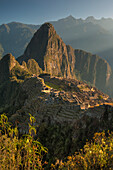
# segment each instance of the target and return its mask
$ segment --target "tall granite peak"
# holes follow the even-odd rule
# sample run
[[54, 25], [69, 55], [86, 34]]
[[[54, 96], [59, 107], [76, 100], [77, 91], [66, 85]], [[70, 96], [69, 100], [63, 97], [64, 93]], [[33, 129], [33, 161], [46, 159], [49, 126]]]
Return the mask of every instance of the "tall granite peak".
[[44, 23], [40, 28], [34, 35], [27, 47], [23, 55], [24, 56], [19, 57], [18, 60], [21, 64], [24, 60], [27, 63], [29, 59], [33, 59], [37, 62], [39, 66], [43, 71], [48, 73], [54, 76], [58, 76], [66, 78], [76, 78], [90, 83], [98, 88], [103, 91], [106, 92], [106, 90], [110, 84], [112, 73], [111, 68], [107, 62], [99, 57], [99, 56], [86, 52], [82, 50], [76, 50], [72, 48], [72, 47], [68, 45], [66, 47], [66, 45], [56, 32], [52, 24], [48, 23]]
[[31, 60], [31, 58], [36, 60], [39, 64], [40, 67], [44, 69], [44, 65], [43, 61], [45, 53], [47, 48], [48, 40], [51, 36], [56, 34], [56, 32], [53, 26], [51, 25], [53, 24], [47, 23], [46, 23], [42, 25], [34, 35], [27, 47], [25, 51], [23, 56], [19, 57], [18, 60], [20, 63], [24, 60], [26, 63], [30, 58]]
[[70, 78], [70, 73], [68, 61], [67, 48], [65, 44], [62, 39], [58, 36], [52, 24], [48, 23], [44, 23], [40, 28], [34, 35], [26, 49], [23, 55], [17, 59], [21, 64], [23, 60], [24, 61], [27, 62], [30, 58], [35, 59], [36, 62], [38, 62], [39, 66], [42, 70], [51, 74], [51, 75], [55, 75], [57, 76], [59, 75], [65, 77], [69, 76]]
[[45, 28], [46, 29], [50, 29], [50, 28], [54, 29], [54, 26], [50, 23], [47, 22], [41, 25], [43, 26], [40, 27], [41, 29]]

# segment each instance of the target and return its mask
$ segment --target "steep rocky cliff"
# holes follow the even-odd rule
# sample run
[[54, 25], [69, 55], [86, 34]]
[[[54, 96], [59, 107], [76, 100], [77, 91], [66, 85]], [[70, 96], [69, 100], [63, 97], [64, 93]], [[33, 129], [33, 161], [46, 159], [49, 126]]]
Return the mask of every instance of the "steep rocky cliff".
[[0, 58], [1, 60], [4, 50], [1, 44], [0, 45]]
[[68, 58], [66, 45], [65, 44], [62, 40], [57, 34], [54, 28], [51, 24], [47, 23], [43, 25], [42, 25], [40, 29], [35, 33], [31, 41], [27, 47], [23, 56], [19, 57], [18, 60], [21, 64], [22, 61], [27, 61], [32, 58], [36, 60], [41, 68], [46, 72], [50, 73], [52, 75], [62, 76], [64, 77], [71, 76], [70, 73], [68, 62]]
[[29, 70], [22, 66], [16, 61], [14, 56], [11, 55], [13, 54], [7, 54], [7, 55], [3, 57], [0, 61], [0, 113], [4, 112], [8, 113], [12, 113], [13, 114], [16, 110], [22, 106], [27, 96], [25, 92], [24, 92], [20, 86], [21, 84], [26, 78], [31, 77], [32, 73], [31, 74]]
[[74, 49], [70, 46], [66, 46], [64, 42], [62, 40], [57, 34], [52, 24], [48, 23], [44, 23], [40, 28], [34, 35], [26, 49], [23, 55], [24, 56], [19, 57], [18, 60], [21, 64], [23, 60], [24, 61], [26, 62], [30, 59], [35, 59], [38, 63], [42, 70], [52, 75], [57, 76], [71, 78], [75, 78], [88, 82], [92, 84], [98, 88], [104, 91], [110, 86], [110, 80], [112, 73], [111, 69], [109, 65], [106, 61], [102, 59], [98, 56], [81, 50], [76, 50]]
[[43, 71], [42, 70], [39, 66], [37, 62], [33, 59], [29, 59], [26, 65], [28, 70], [34, 74], [36, 75], [40, 75]]
[[29, 71], [31, 70], [26, 69], [28, 68], [21, 65], [16, 61], [15, 57], [11, 54], [8, 54], [4, 56], [0, 61], [0, 83], [2, 83], [9, 80], [13, 79], [14, 80], [23, 80], [28, 77], [32, 75], [33, 74]]
[[100, 57], [96, 55], [91, 55], [93, 54], [89, 53], [79, 50], [75, 50], [74, 52], [75, 56], [75, 69], [78, 70], [81, 78], [81, 80], [88, 82], [92, 83], [91, 84], [104, 91], [107, 87], [108, 89], [109, 83], [110, 85], [110, 80], [112, 73], [111, 69], [109, 65], [106, 60], [101, 59]]
[[5, 56], [0, 60], [0, 83], [5, 81], [9, 79], [10, 77], [12, 68], [15, 67], [16, 63], [17, 65], [17, 60], [16, 62], [15, 57], [10, 54], [9, 54]]

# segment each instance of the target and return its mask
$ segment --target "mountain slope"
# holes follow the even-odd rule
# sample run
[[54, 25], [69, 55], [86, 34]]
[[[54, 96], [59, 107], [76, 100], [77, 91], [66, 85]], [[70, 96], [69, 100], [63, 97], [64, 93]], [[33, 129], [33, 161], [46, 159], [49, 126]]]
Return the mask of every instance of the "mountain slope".
[[42, 70], [54, 76], [58, 76], [70, 78], [76, 78], [89, 82], [101, 90], [105, 90], [109, 86], [110, 82], [109, 83], [112, 73], [111, 68], [107, 62], [96, 55], [93, 55], [84, 51], [80, 50], [76, 50], [74, 49], [70, 46], [66, 46], [62, 39], [58, 36], [52, 24], [46, 23], [40, 27], [40, 28], [34, 35], [27, 47], [23, 55], [17, 59], [21, 64], [23, 60], [24, 61], [26, 62], [30, 59], [35, 59], [38, 63]]
[[77, 49], [81, 49], [90, 52], [94, 54], [98, 54], [99, 51], [103, 51], [112, 47], [113, 45], [113, 31], [108, 31], [110, 30], [105, 29], [101, 23], [101, 20], [91, 19], [90, 17], [85, 20], [81, 19], [76, 19], [71, 16], [68, 17], [55, 22], [51, 22], [54, 26], [57, 32], [62, 38], [65, 43], [70, 45], [74, 48]]
[[52, 75], [59, 75], [65, 77], [70, 76], [70, 70], [69, 70], [67, 50], [66, 46], [62, 40], [57, 34], [52, 24], [46, 23], [47, 24], [43, 24], [40, 29], [36, 32], [28, 45], [25, 51], [23, 56], [22, 56], [17, 59], [20, 63], [23, 61], [27, 61], [30, 59], [35, 59], [38, 63], [41, 68], [46, 72], [50, 73]]
[[0, 45], [0, 60], [2, 58], [4, 50], [1, 44]]
[[[30, 71], [32, 71], [32, 69], [28, 70], [28, 66], [24, 61], [21, 66], [10, 53], [4, 57], [0, 61], [0, 85], [0, 113], [5, 112], [9, 113], [8, 114], [11, 118], [11, 114], [15, 114], [23, 116], [28, 116], [28, 112], [35, 114], [40, 113], [37, 115], [39, 121], [43, 118], [45, 119], [53, 115], [53, 121], [55, 121], [57, 116], [59, 122], [65, 121], [69, 122], [74, 119], [77, 120], [78, 112], [82, 113], [81, 110], [84, 105], [87, 109], [91, 106], [95, 106], [98, 104], [108, 103], [113, 101], [106, 95], [102, 92], [95, 88], [81, 81], [75, 79], [56, 77], [52, 77], [48, 74], [41, 74], [38, 76], [34, 75], [34, 77]], [[29, 59], [28, 62], [37, 64], [33, 59]], [[73, 118], [75, 111], [77, 115]], [[37, 63], [39, 71], [41, 71]], [[18, 66], [18, 72], [16, 71]], [[54, 109], [54, 115], [52, 114]], [[70, 47], [71, 51], [73, 49]], [[61, 109], [58, 108], [61, 106]], [[69, 53], [69, 48], [68, 51]], [[23, 121], [25, 120], [20, 120]]]
[[[95, 132], [105, 130], [105, 131], [112, 130], [113, 118], [113, 108], [112, 106], [113, 100], [109, 98], [109, 96], [100, 91], [94, 87], [87, 84], [81, 81], [75, 79], [52, 77], [49, 74], [40, 74], [40, 72], [43, 72], [36, 61], [33, 59], [28, 59], [28, 61], [23, 61], [21, 66], [10, 53], [8, 54], [0, 60], [0, 114], [4, 112], [6, 113], [13, 125], [18, 124], [19, 135], [24, 134], [28, 134], [29, 113], [36, 118], [35, 126], [38, 130], [38, 137], [41, 141], [48, 149], [48, 159], [55, 161], [56, 157], [59, 159], [63, 159], [66, 156], [78, 150], [76, 149], [82, 148], [82, 146], [86, 141], [86, 139], [91, 139]], [[77, 60], [87, 60], [91, 63], [93, 58], [97, 61], [101, 59], [98, 57], [94, 57], [87, 53], [80, 50], [74, 50], [71, 46], [67, 46], [67, 61], [69, 58], [68, 64], [72, 63], [75, 58], [75, 65]], [[80, 62], [78, 67], [83, 67], [83, 70], [89, 71], [91, 67], [85, 67], [84, 63]], [[70, 74], [74, 73], [73, 66], [72, 68], [70, 64]], [[37, 76], [36, 77], [36, 73], [41, 75]], [[50, 34], [50, 40], [52, 35]], [[55, 38], [56, 36], [60, 40], [56, 34]], [[104, 61], [102, 65], [104, 65]], [[31, 74], [34, 73], [35, 75]]]
[[39, 27], [40, 26], [36, 26], [28, 25], [20, 23], [12, 22], [13, 23], [5, 24], [1, 25], [0, 28], [0, 42], [4, 51], [2, 54], [2, 56], [8, 53], [11, 53], [16, 57], [22, 54], [24, 51], [26, 47], [34, 33]]
[[26, 69], [21, 66], [20, 65], [16, 60], [14, 56], [11, 55], [13, 54], [7, 54], [7, 55], [3, 57], [0, 61], [0, 113], [5, 112], [10, 114], [8, 115], [15, 113], [17, 109], [21, 107], [25, 101], [25, 100], [27, 96], [25, 92], [26, 91], [23, 91], [20, 85], [26, 78], [31, 77], [32, 74]]

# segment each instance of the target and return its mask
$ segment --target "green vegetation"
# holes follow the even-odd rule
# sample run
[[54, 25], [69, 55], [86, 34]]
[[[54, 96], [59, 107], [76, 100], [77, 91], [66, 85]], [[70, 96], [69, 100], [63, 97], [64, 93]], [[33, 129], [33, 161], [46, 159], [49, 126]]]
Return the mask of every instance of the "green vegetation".
[[103, 98], [103, 96], [99, 95], [98, 98], [100, 100], [104, 99]]
[[61, 86], [50, 82], [45, 81], [46, 86], [50, 88], [56, 89], [57, 90], [62, 91], [62, 90]]
[[34, 117], [30, 115], [29, 131], [29, 135], [25, 135], [19, 138], [19, 133], [17, 127], [13, 128], [9, 122], [7, 116], [4, 114], [2, 114], [0, 120], [0, 160], [1, 170], [7, 170], [5, 169], [11, 170], [15, 170], [15, 169], [19, 170], [22, 169], [26, 170], [31, 169], [42, 169], [42, 168], [46, 163], [47, 162], [43, 162], [43, 155], [47, 153], [47, 149], [44, 147], [42, 145], [38, 140], [34, 140], [33, 136], [36, 134], [36, 130], [34, 126], [33, 125], [35, 121]]
[[23, 80], [31, 76], [32, 75], [28, 70], [23, 68], [18, 64], [16, 64], [16, 65], [11, 71], [12, 78], [16, 79], [20, 79]]
[[33, 74], [38, 75], [42, 73], [43, 72], [41, 68], [39, 66], [37, 62], [33, 59], [29, 59], [27, 63], [27, 67], [29, 71]]
[[[43, 147], [39, 140], [33, 139], [36, 134], [36, 130], [34, 124], [36, 119], [30, 114], [29, 133], [20, 137], [19, 136], [18, 127], [12, 127], [11, 123], [9, 123], [6, 115], [2, 114], [0, 118], [0, 155], [1, 159], [0, 160], [1, 170], [13, 170], [18, 169], [16, 170], [24, 169], [26, 170], [31, 169], [35, 170], [40, 169], [46, 169], [77, 170], [94, 170], [98, 169], [103, 170], [109, 170], [113, 168], [113, 132], [110, 133], [109, 130], [106, 135], [105, 132], [95, 133], [92, 141], [85, 144], [83, 148], [79, 152], [75, 152], [75, 155], [69, 156], [63, 160], [62, 159], [63, 154], [66, 155], [70, 155], [70, 146], [72, 142], [71, 139], [71, 134], [72, 132], [70, 128], [65, 126], [61, 127], [56, 126], [52, 126], [47, 129], [47, 125], [45, 124], [39, 128], [39, 137], [42, 141], [42, 142], [49, 146], [49, 151], [47, 155], [47, 148]], [[45, 134], [45, 138], [40, 134]], [[57, 160], [55, 164], [51, 164], [56, 160]], [[52, 148], [54, 148], [54, 152], [52, 152]], [[46, 153], [46, 158], [45, 156]]]
[[57, 169], [68, 170], [98, 170], [96, 169], [104, 170], [108, 170], [113, 169], [113, 132], [111, 133], [108, 132], [108, 136], [107, 138], [104, 132], [101, 133], [95, 133], [94, 137], [94, 141], [90, 142], [88, 142], [85, 144], [83, 149], [81, 149], [81, 151], [77, 153], [77, 152], [72, 156], [68, 156], [67, 160], [68, 161], [64, 162], [57, 160], [56, 164], [54, 166], [52, 163], [52, 169], [56, 169], [56, 167], [60, 167]]
[[[72, 133], [72, 127], [64, 123], [62, 126], [58, 124], [54, 124], [52, 125], [45, 122], [43, 122], [39, 127], [38, 135], [39, 139], [44, 146], [48, 148], [48, 154], [46, 156], [46, 160], [48, 163], [47, 168], [48, 166], [48, 170], [49, 168], [53, 162], [54, 163], [55, 163], [57, 159], [64, 159], [70, 152], [72, 155], [73, 150], [75, 150], [75, 145], [74, 147], [73, 145], [72, 138], [71, 139]], [[72, 149], [72, 145], [73, 147]]]

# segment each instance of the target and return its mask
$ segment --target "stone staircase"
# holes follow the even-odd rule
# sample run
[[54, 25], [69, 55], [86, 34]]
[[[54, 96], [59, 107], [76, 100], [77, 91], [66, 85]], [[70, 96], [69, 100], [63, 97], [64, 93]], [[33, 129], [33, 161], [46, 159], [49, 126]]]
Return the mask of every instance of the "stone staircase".
[[61, 106], [57, 105], [59, 106], [55, 105], [57, 106], [51, 106], [47, 108], [46, 109], [46, 114], [44, 114], [44, 117], [50, 117], [54, 119], [54, 120], [61, 121], [71, 121], [71, 122], [76, 119], [78, 118], [79, 110], [79, 106], [77, 105], [59, 105]]
[[77, 119], [78, 118], [77, 114], [78, 116], [79, 110], [78, 106], [70, 105], [72, 106], [67, 105], [69, 106], [64, 107], [64, 105], [58, 114], [59, 117], [64, 118], [69, 121], [73, 121], [73, 119]]

